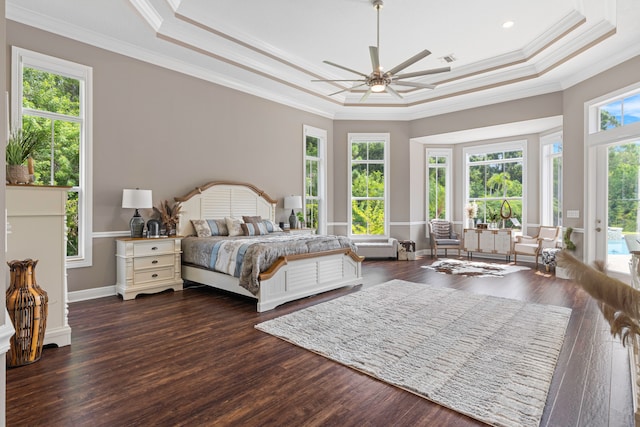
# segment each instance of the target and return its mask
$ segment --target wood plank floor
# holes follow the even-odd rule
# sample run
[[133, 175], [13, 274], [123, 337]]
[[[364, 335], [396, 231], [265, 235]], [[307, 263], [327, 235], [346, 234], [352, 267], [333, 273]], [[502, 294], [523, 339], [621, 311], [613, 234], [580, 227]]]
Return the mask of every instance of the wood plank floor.
[[521, 300], [569, 307], [573, 310], [543, 416], [541, 426], [633, 426], [633, 412], [627, 350], [610, 337], [607, 326], [594, 303], [574, 283], [532, 270], [514, 273], [501, 278], [454, 277], [423, 268], [433, 260], [419, 257], [417, 261], [364, 261], [364, 285], [334, 291], [284, 305], [272, 311], [258, 314], [253, 301], [204, 287], [191, 287], [183, 291], [141, 296], [128, 302], [116, 296], [70, 304], [69, 321], [72, 328], [72, 346], [45, 349], [40, 362], [7, 370], [7, 426], [171, 426], [175, 425], [310, 426], [475, 426], [481, 423], [254, 329], [259, 322], [395, 278]]

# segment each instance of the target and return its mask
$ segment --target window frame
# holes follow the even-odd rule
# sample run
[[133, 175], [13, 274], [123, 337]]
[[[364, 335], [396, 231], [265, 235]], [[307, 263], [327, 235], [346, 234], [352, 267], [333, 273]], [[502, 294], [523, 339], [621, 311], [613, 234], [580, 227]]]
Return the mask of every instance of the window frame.
[[445, 168], [445, 219], [451, 221], [453, 220], [452, 213], [452, 188], [451, 175], [453, 150], [449, 148], [426, 148], [425, 150], [426, 179], [425, 186], [426, 190], [425, 199], [425, 205], [427, 221], [431, 220], [430, 215], [430, 185], [429, 177], [432, 166], [429, 162], [429, 157], [446, 157], [446, 163], [441, 166], [434, 166], [434, 168]]
[[78, 193], [78, 255], [66, 257], [66, 268], [72, 268], [87, 267], [92, 265], [92, 219], [93, 215], [92, 190], [92, 113], [93, 109], [92, 74], [92, 67], [18, 47], [12, 45], [12, 74], [11, 78], [12, 92], [12, 115], [13, 123], [22, 124], [22, 115], [26, 112], [33, 115], [54, 117], [56, 113], [41, 114], [33, 110], [23, 108], [23, 70], [24, 66], [80, 80], [80, 109], [78, 121], [81, 129], [80, 134], [79, 181], [80, 185], [71, 190]]
[[[553, 193], [553, 160], [560, 157], [561, 163], [561, 176], [559, 200], [559, 204], [558, 208], [560, 214], [557, 226], [562, 226], [564, 217], [563, 206], [563, 189], [562, 178], [564, 173], [563, 162], [563, 154], [564, 150], [563, 143], [563, 132], [560, 130], [540, 137], [540, 167], [540, 204], [541, 212], [540, 210], [541, 225], [553, 225]], [[563, 148], [561, 152], [557, 153], [551, 153], [552, 147], [558, 142]]]
[[[469, 159], [470, 155], [485, 154], [504, 151], [514, 151], [518, 150], [522, 151], [522, 218], [519, 219], [524, 232], [527, 222], [527, 140], [514, 140], [512, 141], [504, 142], [471, 146], [463, 148], [463, 160], [464, 164], [463, 179], [463, 191], [461, 201], [461, 206], [466, 206], [469, 202], [469, 192], [470, 188], [469, 183]], [[501, 160], [500, 163], [507, 163]], [[493, 164], [497, 161], [491, 161]]]
[[[390, 133], [348, 133], [347, 154], [348, 158], [347, 167], [348, 184], [347, 207], [347, 235], [351, 238], [358, 240], [369, 240], [389, 237], [389, 194], [390, 172], [389, 168], [390, 162]], [[352, 169], [354, 163], [352, 157], [352, 144], [360, 142], [381, 142], [384, 146], [383, 154], [384, 158], [381, 163], [384, 168], [384, 194], [382, 198], [384, 205], [384, 219], [383, 224], [384, 232], [382, 235], [360, 234], [352, 234], [352, 216], [353, 218], [352, 204], [354, 199], [352, 195]]]
[[[327, 234], [327, 226], [328, 222], [327, 215], [327, 163], [326, 159], [327, 155], [327, 131], [322, 129], [307, 125], [303, 125], [303, 211], [306, 219], [306, 211], [307, 197], [306, 192], [307, 160], [318, 161], [318, 194], [317, 198], [318, 202], [318, 228], [316, 232], [323, 235]], [[306, 137], [312, 137], [318, 139], [318, 157], [316, 158], [306, 155]]]

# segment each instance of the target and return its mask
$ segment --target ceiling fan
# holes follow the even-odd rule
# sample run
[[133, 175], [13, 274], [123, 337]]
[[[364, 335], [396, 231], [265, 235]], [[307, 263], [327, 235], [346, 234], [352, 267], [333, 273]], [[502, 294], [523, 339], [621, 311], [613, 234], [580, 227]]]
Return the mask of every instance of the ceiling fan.
[[428, 50], [424, 50], [413, 56], [402, 63], [385, 72], [381, 66], [379, 58], [380, 10], [383, 6], [383, 0], [372, 0], [373, 7], [377, 12], [377, 46], [369, 46], [369, 51], [373, 70], [369, 75], [332, 62], [325, 60], [324, 63], [356, 74], [363, 78], [357, 79], [335, 80], [311, 80], [314, 82], [356, 82], [361, 83], [351, 87], [329, 94], [329, 96], [335, 95], [344, 92], [351, 91], [364, 86], [368, 86], [368, 89], [359, 101], [363, 102], [372, 92], [376, 93], [385, 92], [390, 93], [398, 98], [402, 99], [402, 96], [389, 85], [405, 86], [424, 89], [434, 89], [436, 85], [407, 81], [402, 81], [404, 79], [450, 71], [450, 67], [446, 67], [414, 72], [401, 74], [396, 74], [399, 72], [432, 53]]

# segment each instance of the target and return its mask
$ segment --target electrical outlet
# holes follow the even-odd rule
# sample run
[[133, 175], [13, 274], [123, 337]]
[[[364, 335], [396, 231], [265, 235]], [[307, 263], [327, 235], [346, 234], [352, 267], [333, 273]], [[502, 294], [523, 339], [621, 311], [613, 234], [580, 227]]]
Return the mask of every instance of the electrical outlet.
[[566, 218], [579, 218], [580, 216], [580, 211], [578, 210], [567, 210], [566, 213]]

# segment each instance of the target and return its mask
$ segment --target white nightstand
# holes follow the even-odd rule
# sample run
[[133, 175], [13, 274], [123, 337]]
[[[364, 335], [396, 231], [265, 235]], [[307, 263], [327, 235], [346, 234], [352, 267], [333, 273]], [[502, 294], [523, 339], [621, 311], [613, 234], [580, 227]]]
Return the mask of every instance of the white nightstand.
[[117, 250], [117, 277], [116, 290], [125, 300], [134, 299], [138, 294], [155, 293], [170, 289], [178, 291], [183, 289], [183, 281], [181, 277], [181, 235], [164, 238], [116, 238]]
[[310, 228], [302, 228], [300, 229], [293, 229], [283, 230], [291, 234], [315, 234], [315, 230]]

